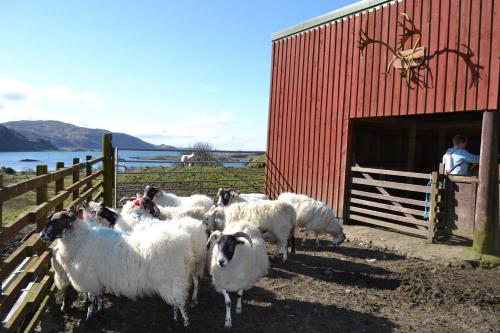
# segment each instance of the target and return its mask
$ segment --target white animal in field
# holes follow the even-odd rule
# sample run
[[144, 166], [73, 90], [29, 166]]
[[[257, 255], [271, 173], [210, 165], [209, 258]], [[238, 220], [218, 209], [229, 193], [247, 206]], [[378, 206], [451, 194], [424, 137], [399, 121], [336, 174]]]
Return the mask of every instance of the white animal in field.
[[329, 234], [333, 237], [332, 246], [335, 247], [340, 246], [345, 239], [345, 236], [342, 225], [341, 225], [331, 209], [323, 202], [313, 199], [305, 195], [286, 192], [280, 194], [277, 200], [291, 204], [295, 208], [297, 215], [296, 223], [297, 227], [305, 229], [305, 235], [302, 241], [302, 245], [303, 247], [310, 231], [317, 233], [316, 234], [316, 245], [319, 246], [319, 240], [320, 234], [325, 233]]
[[292, 253], [295, 253], [294, 236], [294, 232], [296, 217], [295, 208], [286, 202], [265, 200], [247, 203], [239, 203], [226, 207], [216, 206], [205, 214], [207, 224], [209, 230], [218, 229], [222, 229], [231, 224], [240, 221], [245, 221], [259, 230], [265, 239], [276, 243], [276, 248], [275, 257], [281, 251], [283, 255], [282, 259], [283, 263], [287, 261], [287, 243], [290, 238]]
[[186, 154], [181, 156], [182, 167], [183, 166], [187, 166], [191, 167], [192, 165], [192, 160], [196, 157], [195, 152], [192, 152], [192, 153], [188, 155]]
[[[76, 210], [73, 208], [68, 211], [55, 213], [49, 220], [41, 235], [44, 241], [51, 242], [58, 238], [58, 262], [77, 291], [91, 294], [98, 299], [105, 288], [115, 295], [121, 295], [131, 299], [144, 296], [157, 295], [174, 307], [174, 319], [177, 320], [177, 312], [180, 310], [185, 326], [189, 325], [186, 305], [195, 263], [194, 258], [193, 239], [189, 232], [171, 223], [154, 223], [147, 228], [142, 228], [125, 233], [94, 225], [98, 222], [78, 221]], [[87, 313], [87, 319], [93, 315], [97, 304], [92, 300]]]
[[217, 230], [212, 233], [207, 243], [209, 247], [209, 269], [215, 289], [224, 296], [226, 306], [225, 327], [228, 328], [232, 327], [231, 312], [231, 301], [229, 292], [237, 292], [238, 297], [236, 307], [236, 314], [242, 314], [242, 300], [243, 292], [253, 287], [258, 280], [267, 274], [269, 262], [264, 241], [259, 230], [254, 226], [242, 221], [225, 226], [227, 227], [222, 231]]
[[200, 194], [196, 194], [186, 197], [178, 196], [172, 193], [168, 193], [162, 190], [160, 190], [152, 186], [148, 185], [144, 191], [144, 196], [150, 198], [156, 205], [166, 207], [178, 207], [182, 206], [187, 207], [200, 207], [204, 208], [206, 213], [213, 205], [213, 200], [209, 197], [205, 195]]

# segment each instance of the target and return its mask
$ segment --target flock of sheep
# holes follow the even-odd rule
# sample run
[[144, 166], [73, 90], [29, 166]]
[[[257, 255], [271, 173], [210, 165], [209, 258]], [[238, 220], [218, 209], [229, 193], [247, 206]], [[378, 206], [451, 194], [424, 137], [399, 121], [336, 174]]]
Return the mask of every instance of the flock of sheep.
[[287, 260], [288, 243], [291, 243], [291, 253], [295, 253], [294, 232], [296, 227], [305, 229], [304, 245], [308, 232], [315, 232], [317, 245], [321, 233], [329, 233], [333, 238], [333, 246], [339, 246], [345, 239], [343, 229], [331, 210], [323, 203], [303, 195], [283, 192], [275, 201], [262, 194], [241, 194], [233, 189], [219, 188], [216, 205], [210, 197], [198, 194], [183, 198], [147, 185], [144, 194], [122, 199], [123, 208], [111, 210], [100, 203], [91, 202], [79, 210], [75, 207], [51, 215], [41, 235], [42, 239], [49, 242], [59, 239], [53, 251], [52, 264], [55, 274], [55, 285], [64, 292], [62, 311], [69, 306], [72, 288], [86, 295], [88, 301], [87, 320], [102, 310], [102, 294], [105, 288], [110, 293], [134, 299], [145, 296], [158, 295], [174, 308], [174, 321], [178, 321], [178, 311], [182, 317], [184, 327], [189, 325], [187, 306], [191, 289], [190, 306], [197, 306], [199, 284], [205, 274], [207, 267], [216, 291], [224, 296], [226, 307], [225, 328], [231, 327], [231, 303], [230, 292], [237, 292], [236, 314], [242, 313], [242, 299], [244, 291], [250, 289], [259, 279], [267, 274], [269, 261], [264, 240], [276, 243], [276, 257], [281, 251], [283, 264]]

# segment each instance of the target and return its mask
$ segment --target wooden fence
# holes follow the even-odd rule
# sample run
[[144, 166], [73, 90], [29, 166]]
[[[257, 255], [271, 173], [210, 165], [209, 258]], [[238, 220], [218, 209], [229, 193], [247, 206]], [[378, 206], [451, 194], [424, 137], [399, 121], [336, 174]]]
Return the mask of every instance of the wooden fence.
[[441, 208], [441, 183], [438, 172], [433, 172], [429, 174], [359, 167], [354, 165], [351, 169], [351, 182], [349, 190], [349, 200], [347, 205], [349, 220], [361, 222], [427, 237], [430, 241], [434, 241], [436, 228]]
[[[0, 280], [2, 284], [0, 303], [0, 316], [2, 320], [1, 329], [10, 332], [28, 332], [32, 331], [49, 302], [53, 288], [53, 277], [49, 265], [51, 255], [50, 250], [54, 244], [48, 246], [39, 238], [39, 233], [46, 224], [48, 213], [53, 210], [60, 210], [74, 204], [79, 204], [84, 201], [97, 200], [105, 197], [105, 181], [104, 176], [107, 170], [94, 168], [96, 164], [101, 163], [105, 167], [113, 163], [104, 163], [107, 156], [112, 159], [111, 152], [105, 152], [105, 157], [94, 158], [87, 156], [85, 162], [80, 163], [79, 159], [73, 159], [73, 165], [65, 168], [62, 162], [57, 163], [57, 170], [53, 172], [47, 172], [47, 165], [38, 165], [36, 171], [36, 177], [13, 185], [3, 186], [3, 178], [0, 174], [0, 225], [2, 226], [0, 236], [0, 245], [5, 248], [5, 245], [21, 231], [30, 225], [34, 226], [23, 238], [18, 247], [3, 261], [0, 272]], [[30, 191], [36, 191], [36, 205], [30, 208], [14, 221], [7, 224], [2, 224], [2, 207], [5, 202], [12, 200]], [[49, 199], [48, 192], [49, 185], [54, 186], [54, 195]], [[64, 181], [71, 176], [71, 185], [65, 187]], [[105, 141], [111, 141], [111, 135], [106, 135]], [[108, 180], [111, 185], [113, 180]]]

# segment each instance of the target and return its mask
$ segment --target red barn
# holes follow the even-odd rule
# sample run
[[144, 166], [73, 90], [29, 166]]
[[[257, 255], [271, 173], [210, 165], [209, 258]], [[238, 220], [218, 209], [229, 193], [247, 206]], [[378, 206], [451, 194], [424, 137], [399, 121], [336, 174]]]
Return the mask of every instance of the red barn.
[[[461, 133], [469, 137], [469, 150], [482, 155], [476, 179], [473, 192], [466, 200], [473, 201], [476, 219], [468, 229], [477, 233], [486, 227], [486, 234], [492, 235], [491, 222], [478, 221], [477, 214], [493, 214], [498, 222], [498, 123], [500, 58], [500, 0], [409, 0], [397, 1], [367, 0], [356, 3], [273, 34], [266, 176], [266, 192], [273, 197], [284, 191], [303, 193], [326, 202], [345, 223], [351, 220], [374, 220], [387, 221], [386, 210], [365, 214], [367, 207], [354, 207], [351, 192], [356, 181], [363, 185], [387, 185], [398, 193], [392, 197], [411, 202], [413, 196], [399, 192], [390, 180], [396, 171], [407, 177], [405, 189], [423, 189], [417, 180], [409, 180], [410, 176], [430, 173], [438, 170], [442, 156], [455, 134]], [[414, 210], [395, 202], [390, 211], [397, 210], [402, 218], [397, 224], [404, 225], [406, 217], [410, 222]], [[375, 179], [367, 175], [368, 180], [357, 180], [353, 172], [365, 171], [374, 168], [388, 171]], [[426, 223], [424, 219], [411, 227], [418, 231]], [[374, 200], [375, 207], [384, 208], [384, 201]], [[377, 195], [390, 195], [383, 189]], [[388, 220], [395, 220], [392, 214]]]

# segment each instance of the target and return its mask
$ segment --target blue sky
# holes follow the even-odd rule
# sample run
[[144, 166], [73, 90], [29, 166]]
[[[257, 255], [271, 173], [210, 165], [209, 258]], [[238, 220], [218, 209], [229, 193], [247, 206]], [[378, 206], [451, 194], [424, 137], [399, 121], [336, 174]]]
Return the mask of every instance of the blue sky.
[[135, 135], [149, 142], [187, 146], [197, 141], [208, 141], [217, 148], [248, 149], [265, 149], [269, 90], [271, 43], [271, 33], [354, 2], [354, 0], [330, 1], [317, 0], [301, 1], [192, 1], [104, 1], [100, 0], [62, 1], [34, 1], [0, 0], [0, 122], [24, 119], [55, 119], [83, 126], [103, 128]]

